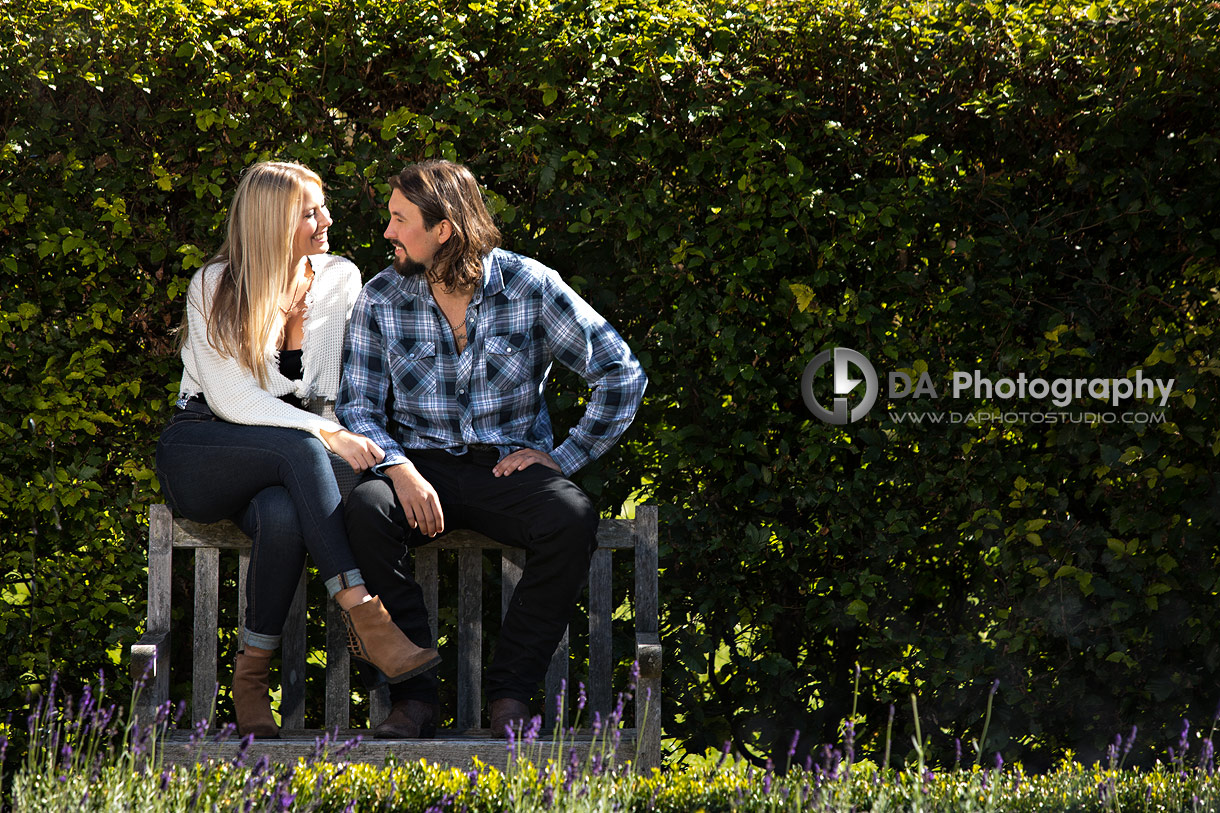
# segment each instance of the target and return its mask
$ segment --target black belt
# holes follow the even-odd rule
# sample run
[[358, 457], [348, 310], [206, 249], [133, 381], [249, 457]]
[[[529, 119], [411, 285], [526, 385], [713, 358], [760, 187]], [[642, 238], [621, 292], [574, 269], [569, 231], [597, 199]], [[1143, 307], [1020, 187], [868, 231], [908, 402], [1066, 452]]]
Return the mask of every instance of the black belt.
[[487, 444], [467, 444], [467, 453], [459, 454], [443, 449], [408, 449], [404, 450], [408, 458], [418, 458], [437, 462], [456, 463], [468, 463], [480, 465], [494, 465], [499, 459], [500, 455], [498, 446]]
[[179, 408], [179, 411], [188, 411], [209, 414], [214, 414], [208, 405], [203, 394], [201, 393], [188, 397]]

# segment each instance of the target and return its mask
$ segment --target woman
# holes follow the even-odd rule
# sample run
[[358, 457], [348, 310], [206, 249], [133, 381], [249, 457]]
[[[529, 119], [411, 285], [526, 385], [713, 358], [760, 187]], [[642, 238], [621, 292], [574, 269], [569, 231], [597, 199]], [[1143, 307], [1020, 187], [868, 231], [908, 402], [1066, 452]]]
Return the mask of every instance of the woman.
[[391, 683], [404, 680], [440, 662], [436, 650], [417, 647], [393, 624], [378, 598], [370, 597], [348, 546], [339, 491], [327, 450], [339, 455], [358, 473], [385, 457], [376, 443], [302, 407], [336, 397], [344, 330], [360, 285], [359, 271], [349, 260], [327, 255], [330, 220], [319, 175], [296, 163], [267, 162], [253, 165], [243, 175], [230, 207], [227, 240], [214, 259], [196, 274], [188, 289], [182, 357], [184, 368], [176, 412], [161, 434], [156, 453], [157, 472], [165, 499], [176, 514], [201, 523], [230, 518], [253, 540], [247, 580], [247, 611], [234, 675], [233, 696], [239, 733], [259, 737], [279, 736], [270, 708], [269, 669], [308, 551], [348, 624], [351, 654], [377, 667]]

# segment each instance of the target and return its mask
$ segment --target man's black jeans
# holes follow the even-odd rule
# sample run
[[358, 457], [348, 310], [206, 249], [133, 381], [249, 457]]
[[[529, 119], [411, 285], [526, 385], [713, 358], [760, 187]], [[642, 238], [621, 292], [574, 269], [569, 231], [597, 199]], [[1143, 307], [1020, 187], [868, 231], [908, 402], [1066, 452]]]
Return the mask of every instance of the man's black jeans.
[[[459, 457], [444, 451], [408, 451], [414, 465], [439, 493], [446, 531], [465, 527], [526, 551], [526, 563], [503, 623], [486, 680], [488, 701], [509, 697], [529, 703], [543, 678], [587, 578], [590, 559], [595, 548], [598, 517], [586, 493], [560, 473], [539, 463], [501, 478], [491, 474], [498, 457], [494, 450], [472, 450]], [[422, 590], [414, 579], [409, 548], [432, 540], [410, 528], [389, 480], [369, 472], [349, 495], [345, 510], [351, 547], [370, 593], [379, 596], [396, 623], [413, 642], [422, 647], [433, 646]], [[413, 699], [436, 703], [437, 683], [434, 670], [390, 687], [391, 700]]]

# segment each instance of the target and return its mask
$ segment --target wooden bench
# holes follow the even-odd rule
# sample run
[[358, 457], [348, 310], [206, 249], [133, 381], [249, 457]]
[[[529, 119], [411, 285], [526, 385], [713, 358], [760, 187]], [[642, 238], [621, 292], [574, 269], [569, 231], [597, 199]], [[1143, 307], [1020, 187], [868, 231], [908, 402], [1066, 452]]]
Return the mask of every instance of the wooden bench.
[[[489, 765], [505, 766], [508, 752], [505, 741], [492, 739], [482, 717], [483, 551], [490, 549], [500, 553], [502, 579], [501, 618], [521, 573], [525, 553], [468, 530], [456, 530], [413, 550], [416, 578], [423, 589], [436, 641], [441, 551], [452, 551], [458, 566], [457, 622], [441, 652], [444, 659], [457, 659], [455, 726], [430, 740], [374, 740], [351, 726], [351, 673], [344, 628], [335, 602], [326, 600], [325, 732], [337, 729], [340, 742], [361, 735], [364, 739], [344, 757], [348, 760], [381, 763], [392, 753], [400, 762], [421, 758], [466, 767], [474, 755]], [[245, 618], [245, 580], [251, 541], [232, 522], [201, 524], [173, 517], [167, 505], [152, 505], [149, 518], [148, 611], [145, 635], [131, 647], [132, 678], [146, 680], [134, 713], [142, 720], [152, 720], [156, 708], [169, 701], [171, 593], [171, 567], [175, 549], [194, 551], [194, 640], [190, 723], [217, 728], [211, 716], [218, 675], [217, 662], [220, 552], [236, 551], [238, 558], [237, 619]], [[638, 770], [660, 766], [661, 649], [658, 631], [657, 507], [638, 506], [634, 520], [601, 520], [589, 577], [588, 702], [580, 720], [587, 725], [597, 711], [605, 721], [616, 698], [610, 679], [615, 662], [611, 643], [612, 557], [617, 550], [634, 553], [635, 653], [640, 672], [635, 696], [635, 728], [623, 728], [619, 759], [634, 759]], [[281, 740], [257, 740], [246, 753], [249, 761], [265, 754], [272, 760], [289, 762], [312, 753], [322, 730], [305, 730], [306, 603], [304, 573], [284, 631], [281, 653]], [[229, 759], [237, 750], [237, 736], [219, 744], [193, 737], [185, 719], [164, 741], [163, 755], [168, 763], [192, 762], [204, 756]], [[569, 700], [577, 690], [568, 682], [570, 650], [566, 632], [547, 674], [543, 744], [555, 727], [558, 698], [566, 680]], [[388, 694], [383, 687], [370, 697], [371, 726], [388, 714]], [[576, 737], [576, 744], [587, 749], [590, 737], [587, 730]], [[220, 671], [223, 681], [232, 676], [230, 664]]]

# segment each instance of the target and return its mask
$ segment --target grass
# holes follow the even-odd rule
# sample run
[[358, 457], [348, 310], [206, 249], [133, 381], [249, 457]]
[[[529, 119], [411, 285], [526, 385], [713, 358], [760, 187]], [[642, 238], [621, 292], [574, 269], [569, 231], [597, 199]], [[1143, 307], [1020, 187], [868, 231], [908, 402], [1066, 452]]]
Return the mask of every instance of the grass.
[[[489, 813], [505, 811], [873, 811], [1220, 811], [1220, 782], [1216, 779], [1212, 735], [1192, 738], [1202, 745], [1188, 762], [1189, 729], [1167, 759], [1146, 770], [1123, 769], [1136, 733], [1115, 739], [1106, 765], [1065, 762], [1052, 772], [1033, 776], [996, 758], [993, 765], [930, 771], [918, 757], [909, 765], [893, 769], [854, 759], [849, 723], [841, 749], [825, 747], [821, 761], [781, 771], [753, 766], [726, 751], [682, 770], [636, 773], [634, 755], [618, 753], [618, 735], [625, 695], [607, 720], [594, 719], [595, 745], [581, 758], [569, 739], [575, 728], [556, 731], [552, 742], [538, 741], [540, 719], [508, 739], [509, 767], [504, 771], [476, 762], [463, 769], [422, 762], [376, 766], [343, 762], [344, 753], [356, 743], [319, 738], [312, 757], [290, 765], [270, 764], [265, 758], [250, 766], [241, 751], [234, 759], [183, 766], [163, 766], [159, 745], [176, 722], [168, 703], [146, 727], [126, 719], [120, 705], [106, 702], [104, 681], [95, 689], [87, 685], [77, 700], [60, 693], [55, 683], [28, 719], [30, 745], [8, 787], [12, 811], [402, 811]], [[232, 737], [228, 728], [215, 735], [199, 729], [191, 734], [198, 739]], [[8, 743], [0, 736], [0, 757]]]

